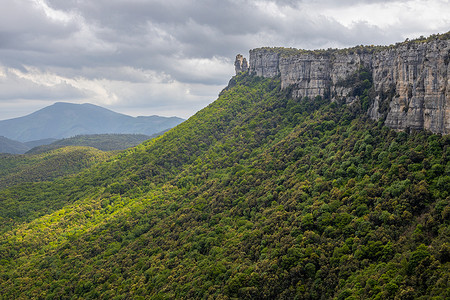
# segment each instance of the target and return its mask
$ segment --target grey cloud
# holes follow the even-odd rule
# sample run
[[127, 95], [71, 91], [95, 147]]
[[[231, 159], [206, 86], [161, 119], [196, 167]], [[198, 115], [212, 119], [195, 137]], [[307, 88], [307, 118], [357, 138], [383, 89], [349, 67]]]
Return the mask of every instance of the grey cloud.
[[41, 51], [47, 51], [51, 49], [48, 44], [54, 41], [69, 35], [77, 30], [76, 24], [69, 22], [63, 24], [54, 22], [47, 17], [43, 11], [32, 5], [24, 1], [11, 1], [0, 10], [0, 24], [2, 39], [1, 49], [11, 49]]
[[86, 93], [76, 88], [69, 84], [63, 82], [50, 86], [39, 84], [23, 78], [20, 78], [14, 75], [8, 74], [9, 76], [5, 79], [0, 79], [0, 101], [5, 100], [11, 101], [12, 100], [21, 100], [25, 99], [34, 100], [50, 100], [59, 101], [60, 99], [73, 100], [86, 97]]
[[[237, 53], [246, 54], [249, 49], [265, 46], [281, 46], [312, 49], [334, 47], [347, 47], [362, 44], [383, 44], [401, 41], [405, 36], [432, 25], [420, 23], [416, 25], [410, 16], [399, 16], [399, 24], [386, 28], [366, 22], [363, 16], [350, 25], [343, 25], [334, 14], [326, 16], [321, 12], [326, 8], [331, 11], [369, 4], [383, 4], [387, 7], [393, 3], [408, 3], [408, 0], [395, 1], [379, 0], [345, 0], [341, 1], [323, 0], [251, 0], [247, 1], [229, 0], [216, 1], [206, 0], [183, 1], [179, 0], [102, 0], [90, 1], [68, 0], [46, 0], [56, 17], [48, 16], [43, 8], [26, 1], [12, 1], [8, 5], [0, 3], [0, 65], [23, 70], [28, 66], [34, 66], [44, 73], [53, 73], [66, 78], [81, 78], [97, 82], [103, 80], [107, 83], [105, 88], [118, 95], [117, 105], [123, 108], [127, 105], [156, 105], [162, 101], [169, 107], [189, 107], [197, 100], [204, 104], [214, 100], [221, 88], [233, 74], [232, 60]], [[61, 86], [61, 92], [30, 85], [30, 97], [34, 90], [36, 95], [44, 99], [58, 96], [64, 99], [82, 98], [89, 102], [90, 96], [79, 89], [71, 90], [70, 86]], [[145, 92], [150, 89], [162, 89], [165, 93]]]
[[[170, 1], [131, 2], [127, 1], [52, 1], [48, 2], [54, 9], [63, 9], [66, 13], [77, 14], [83, 17], [79, 20], [78, 28], [83, 25], [89, 27], [97, 40], [110, 47], [110, 51], [91, 52], [88, 44], [86, 49], [80, 49], [71, 38], [74, 34], [73, 30], [66, 32], [67, 36], [62, 36], [48, 42], [44, 36], [34, 40], [34, 46], [38, 48], [41, 39], [41, 46], [49, 55], [34, 54], [31, 59], [38, 58], [45, 65], [55, 65], [72, 67], [83, 66], [105, 66], [115, 64], [119, 65], [123, 64], [152, 69], [161, 69], [168, 66], [163, 62], [180, 57], [210, 57], [216, 56], [233, 57], [235, 49], [250, 48], [254, 47], [255, 41], [259, 41], [282, 46], [287, 42], [292, 43], [299, 42], [297, 47], [307, 44], [309, 46], [318, 46], [323, 39], [334, 40], [337, 35], [327, 35], [331, 28], [339, 28], [351, 35], [347, 30], [335, 22], [323, 20], [315, 24], [307, 13], [303, 13], [297, 17], [283, 22], [273, 16], [268, 15], [252, 4], [247, 5], [232, 1], [196, 1], [192, 2]], [[294, 4], [296, 1], [280, 1], [284, 4]], [[59, 51], [58, 55], [50, 55], [54, 51]], [[23, 47], [28, 49], [31, 47], [25, 43]], [[153, 59], [159, 56], [163, 58]]]

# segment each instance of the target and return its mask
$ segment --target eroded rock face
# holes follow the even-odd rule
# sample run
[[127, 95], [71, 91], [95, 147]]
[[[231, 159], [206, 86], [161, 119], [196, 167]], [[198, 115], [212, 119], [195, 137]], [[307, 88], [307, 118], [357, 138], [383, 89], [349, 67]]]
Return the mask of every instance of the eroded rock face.
[[282, 87], [284, 88], [288, 86], [294, 85], [293, 96], [298, 98], [309, 97], [313, 98], [318, 95], [324, 95], [329, 91], [331, 80], [329, 75], [331, 66], [330, 61], [325, 57], [312, 55], [292, 56], [280, 59], [279, 68], [281, 77]]
[[263, 48], [261, 49], [250, 50], [249, 55], [250, 65], [250, 71], [253, 72], [258, 76], [260, 76], [272, 78], [280, 75], [279, 66], [279, 54], [268, 49]]
[[239, 53], [236, 57], [235, 62], [235, 70], [236, 74], [247, 71], [249, 67], [247, 62], [246, 58], [245, 58], [240, 54]]
[[374, 50], [369, 47], [346, 51], [333, 50], [325, 51], [285, 51], [281, 48], [263, 48], [250, 50], [250, 73], [265, 77], [273, 77], [280, 76], [283, 88], [291, 87], [293, 96], [297, 98], [323, 96], [329, 96], [334, 100], [344, 100], [347, 104], [359, 99], [351, 94], [353, 88], [343, 83], [358, 70], [363, 68], [372, 74], [375, 98], [368, 111], [370, 117], [377, 120], [386, 116], [385, 124], [393, 129], [403, 130], [407, 128], [429, 130], [435, 133], [450, 134], [450, 69], [449, 65], [450, 55], [450, 41], [437, 39], [429, 42], [407, 42], [394, 46]]
[[[395, 89], [395, 94], [389, 102], [389, 110], [385, 123], [389, 127], [396, 129], [410, 128], [415, 129], [426, 129], [436, 133], [450, 134], [450, 83], [449, 78], [450, 70], [448, 60], [450, 49], [449, 41], [436, 40], [428, 43], [417, 43], [402, 45], [395, 49], [378, 53], [373, 56], [373, 75], [375, 90], [386, 93], [389, 89]], [[383, 101], [382, 97], [378, 97], [377, 101]]]

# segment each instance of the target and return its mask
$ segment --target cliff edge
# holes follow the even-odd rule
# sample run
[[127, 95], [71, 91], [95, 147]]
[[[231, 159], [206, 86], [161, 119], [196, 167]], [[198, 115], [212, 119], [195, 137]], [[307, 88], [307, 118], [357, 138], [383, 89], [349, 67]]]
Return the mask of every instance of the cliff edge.
[[376, 120], [384, 118], [387, 126], [397, 130], [414, 129], [424, 129], [435, 133], [450, 134], [450, 31], [449, 33], [404, 42], [389, 46], [359, 46], [347, 49], [334, 49], [313, 51], [281, 48], [261, 48], [250, 50], [249, 64], [242, 63], [244, 59], [239, 55], [239, 63], [236, 68], [237, 73], [248, 69], [251, 74], [266, 77], [281, 77], [282, 88], [291, 88], [293, 96], [297, 98], [323, 96], [329, 97], [334, 101], [349, 103], [361, 100], [359, 95], [355, 94], [355, 88], [352, 84], [352, 78], [362, 70], [370, 75], [371, 86], [370, 101], [367, 112], [370, 117]]

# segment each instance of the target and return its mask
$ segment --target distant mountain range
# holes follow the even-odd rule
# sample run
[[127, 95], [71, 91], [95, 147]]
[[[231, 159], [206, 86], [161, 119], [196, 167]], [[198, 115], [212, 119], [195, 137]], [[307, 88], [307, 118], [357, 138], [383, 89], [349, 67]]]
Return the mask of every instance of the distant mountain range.
[[157, 136], [160, 134], [155, 134], [151, 136], [136, 134], [93, 134], [89, 135], [78, 135], [74, 137], [57, 140], [49, 143], [32, 147], [25, 154], [37, 154], [69, 146], [78, 146], [91, 147], [103, 151], [123, 150], [137, 145], [147, 140]]
[[17, 118], [0, 121], [0, 135], [12, 140], [24, 142], [36, 141], [46, 139], [59, 139], [71, 137], [78, 135], [97, 134], [137, 134], [152, 135], [169, 129], [181, 123], [185, 120], [177, 117], [145, 116], [133, 117], [123, 114], [117, 113], [99, 106], [91, 104], [78, 104], [58, 102], [52, 105], [25, 116]]
[[[289, 61], [287, 55], [297, 50], [281, 49], [272, 56], [251, 56], [250, 66], [262, 68], [238, 73], [215, 101], [166, 134], [116, 155], [86, 147], [69, 146], [35, 155], [4, 155], [0, 162], [0, 299], [163, 299], [434, 299], [450, 299], [450, 135], [411, 128], [402, 132], [368, 116], [371, 107], [376, 112], [394, 120], [418, 110], [432, 111], [427, 105], [440, 106], [432, 117], [449, 110], [450, 34], [419, 41], [407, 41], [386, 49], [362, 47], [338, 50], [301, 51]], [[285, 61], [272, 71], [297, 72], [299, 81], [283, 85], [293, 77], [274, 76], [267, 79], [266, 67], [277, 65], [279, 60]], [[367, 72], [362, 65], [369, 53], [390, 73]], [[328, 77], [332, 63], [345, 76], [333, 88]], [[418, 50], [411, 56], [391, 57], [407, 48]], [[435, 92], [445, 74], [444, 91]], [[77, 144], [86, 138], [77, 138], [63, 143]], [[448, 115], [444, 119], [432, 120], [448, 126]], [[448, 38], [448, 46], [441, 48], [441, 38]], [[417, 99], [424, 90], [429, 98]], [[332, 100], [342, 90], [344, 98]], [[392, 84], [383, 86], [389, 77]]]
[[30, 149], [32, 149], [30, 147], [23, 143], [6, 138], [7, 137], [0, 136], [0, 153], [20, 154], [24, 153]]

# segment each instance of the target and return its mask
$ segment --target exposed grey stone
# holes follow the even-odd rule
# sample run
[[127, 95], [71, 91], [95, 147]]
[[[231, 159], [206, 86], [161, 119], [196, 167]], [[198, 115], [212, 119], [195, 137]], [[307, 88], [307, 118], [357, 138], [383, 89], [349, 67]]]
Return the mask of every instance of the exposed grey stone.
[[261, 49], [250, 50], [249, 54], [250, 66], [250, 72], [255, 75], [260, 76], [272, 78], [280, 75], [279, 66], [279, 54], [270, 50], [270, 49], [261, 48]]
[[[372, 73], [374, 91], [376, 96], [368, 112], [369, 117], [377, 120], [386, 116], [385, 124], [393, 129], [403, 130], [407, 128], [429, 130], [435, 133], [450, 134], [450, 128], [450, 63], [450, 41], [437, 39], [429, 42], [405, 42], [396, 46], [386, 47], [378, 51], [307, 51], [290, 52], [286, 55], [278, 48], [262, 48], [250, 50], [250, 73], [259, 76], [275, 78], [280, 75], [282, 88], [291, 87], [293, 96], [298, 98], [330, 95], [333, 101], [343, 100], [347, 103], [355, 102], [358, 98], [351, 95], [352, 88], [341, 83], [363, 67]], [[388, 110], [384, 112], [380, 111], [382, 104], [388, 101]]]
[[246, 58], [245, 58], [240, 54], [239, 53], [236, 57], [235, 64], [235, 69], [236, 75], [242, 72], [243, 72], [247, 71], [249, 67], [247, 62]]

